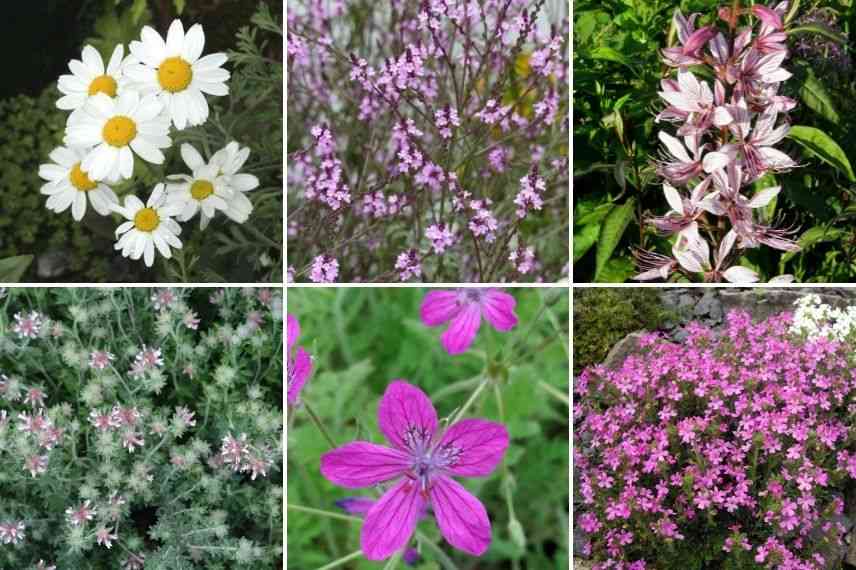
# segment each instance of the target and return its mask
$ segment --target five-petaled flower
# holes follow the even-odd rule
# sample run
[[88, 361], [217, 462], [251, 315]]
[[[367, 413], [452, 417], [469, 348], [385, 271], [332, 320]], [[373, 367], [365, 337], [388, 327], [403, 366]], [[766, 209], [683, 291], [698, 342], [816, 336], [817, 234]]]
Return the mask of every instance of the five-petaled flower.
[[298, 404], [300, 392], [310, 375], [312, 370], [312, 360], [310, 356], [302, 347], [297, 347], [293, 352], [292, 349], [300, 334], [300, 329], [298, 321], [294, 316], [289, 314], [287, 317], [287, 344], [288, 350], [287, 371], [288, 375], [287, 386], [287, 400], [289, 405], [294, 405]]
[[390, 485], [384, 494], [367, 512], [361, 535], [361, 549], [369, 560], [383, 560], [405, 547], [413, 534], [421, 514], [430, 505], [443, 537], [454, 547], [476, 556], [483, 555], [491, 543], [491, 524], [483, 504], [451, 476], [482, 477], [491, 474], [503, 457], [509, 443], [508, 431], [503, 425], [482, 419], [463, 419], [439, 431], [437, 413], [428, 397], [419, 389], [404, 381], [396, 380], [389, 385], [379, 405], [378, 416], [380, 430], [393, 447], [387, 447], [364, 441], [355, 441], [324, 454], [321, 459], [321, 472], [330, 482], [348, 488], [363, 488], [385, 483]]
[[431, 291], [425, 296], [420, 309], [421, 320], [428, 327], [439, 326], [451, 320], [449, 327], [441, 336], [441, 342], [448, 353], [453, 355], [465, 352], [473, 342], [480, 326], [482, 315], [497, 331], [508, 332], [517, 325], [518, 320], [514, 310], [517, 302], [510, 294], [494, 289], [463, 288], [454, 291], [444, 290]]

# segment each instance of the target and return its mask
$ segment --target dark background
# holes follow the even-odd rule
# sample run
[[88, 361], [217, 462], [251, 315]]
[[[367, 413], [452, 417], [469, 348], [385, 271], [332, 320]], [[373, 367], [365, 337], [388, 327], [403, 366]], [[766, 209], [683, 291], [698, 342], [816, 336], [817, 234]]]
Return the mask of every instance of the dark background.
[[[132, 0], [4, 0], [0, 31], [0, 43], [5, 71], [0, 82], [0, 99], [20, 94], [35, 96], [62, 74], [68, 73], [68, 60], [81, 58], [80, 50], [85, 40], [94, 34], [94, 25], [97, 17], [111, 8], [120, 11], [133, 4]], [[187, 29], [187, 22], [202, 23], [206, 37], [206, 53], [226, 50], [234, 46], [234, 34], [240, 26], [245, 25], [258, 4], [259, 0], [187, 0], [181, 17]], [[174, 0], [148, 0], [148, 6], [152, 14], [152, 24], [163, 36], [176, 15]], [[272, 12], [281, 14], [284, 8], [282, 0], [267, 0]]]

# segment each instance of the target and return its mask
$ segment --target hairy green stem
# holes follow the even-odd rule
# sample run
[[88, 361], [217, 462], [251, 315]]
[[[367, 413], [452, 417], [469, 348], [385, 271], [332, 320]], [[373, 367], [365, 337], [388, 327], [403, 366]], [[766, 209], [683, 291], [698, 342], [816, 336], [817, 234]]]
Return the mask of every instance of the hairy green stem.
[[344, 557], [318, 568], [317, 570], [328, 570], [342, 566], [349, 562], [358, 558], [362, 556], [362, 551], [358, 550]]

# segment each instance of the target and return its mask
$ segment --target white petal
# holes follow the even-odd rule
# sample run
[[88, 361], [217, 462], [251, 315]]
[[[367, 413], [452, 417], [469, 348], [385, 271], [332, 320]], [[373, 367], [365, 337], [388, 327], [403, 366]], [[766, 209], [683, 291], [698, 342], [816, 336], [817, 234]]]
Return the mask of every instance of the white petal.
[[90, 45], [83, 46], [82, 55], [82, 61], [95, 76], [99, 76], [104, 74], [104, 67], [102, 58], [98, 51]]
[[668, 183], [664, 183], [663, 188], [666, 199], [672, 210], [683, 216], [684, 214], [683, 202], [678, 191]]
[[185, 143], [181, 145], [180, 150], [181, 155], [185, 163], [192, 172], [204, 165], [205, 162], [200, 153], [189, 143]]
[[754, 208], [760, 208], [766, 206], [777, 196], [781, 189], [780, 185], [772, 187], [765, 188], [755, 193], [752, 199], [748, 203], [749, 207]]
[[705, 155], [703, 161], [703, 167], [706, 173], [710, 173], [726, 167], [731, 160], [728, 154], [721, 152], [710, 152]]
[[192, 64], [196, 62], [200, 57], [204, 48], [205, 39], [203, 30], [201, 24], [195, 24], [188, 30], [184, 39], [184, 43], [181, 56], [187, 62]]
[[682, 143], [676, 138], [670, 135], [664, 131], [660, 131], [658, 136], [660, 140], [667, 148], [673, 156], [682, 162], [687, 163], [693, 162]]
[[742, 266], [733, 266], [723, 273], [723, 277], [728, 281], [732, 283], [753, 283], [759, 280], [757, 273], [750, 269]]

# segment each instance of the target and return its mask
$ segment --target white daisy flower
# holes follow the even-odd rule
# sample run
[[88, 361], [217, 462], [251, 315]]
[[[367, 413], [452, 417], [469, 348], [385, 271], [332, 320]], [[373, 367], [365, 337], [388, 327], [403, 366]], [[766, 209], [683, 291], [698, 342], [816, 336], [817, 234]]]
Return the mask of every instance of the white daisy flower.
[[118, 240], [114, 248], [121, 251], [122, 255], [134, 259], [144, 258], [146, 266], [151, 267], [154, 261], [155, 248], [167, 259], [171, 258], [171, 248], [182, 249], [182, 243], [177, 237], [181, 232], [181, 226], [171, 218], [180, 211], [175, 206], [166, 204], [164, 188], [164, 183], [156, 185], [146, 204], [133, 195], [126, 197], [124, 206], [115, 205], [111, 208], [129, 220], [119, 226], [115, 232]]
[[134, 91], [127, 90], [112, 99], [101, 93], [92, 96], [80, 111], [70, 117], [65, 139], [66, 145], [92, 148], [81, 164], [92, 180], [114, 180], [131, 177], [133, 172], [134, 153], [147, 162], [162, 164], [165, 158], [160, 149], [169, 147], [172, 141], [169, 136], [169, 119], [163, 111], [163, 105], [152, 95], [142, 97]]
[[39, 176], [48, 182], [41, 187], [41, 194], [49, 196], [45, 207], [56, 213], [60, 213], [71, 207], [73, 220], [79, 221], [84, 217], [88, 200], [99, 215], [107, 215], [111, 213], [111, 204], [118, 204], [118, 198], [111, 188], [104, 184], [90, 179], [86, 171], [81, 168], [81, 164], [86, 155], [84, 150], [76, 148], [57, 147], [49, 155], [54, 164], [40, 164]]
[[182, 175], [175, 175], [167, 176], [168, 180], [177, 182], [167, 184], [168, 202], [180, 205], [181, 210], [178, 216], [179, 221], [186, 222], [201, 211], [200, 218], [200, 226], [203, 230], [214, 216], [216, 210], [226, 210], [228, 205], [226, 200], [232, 196], [233, 192], [229, 185], [229, 180], [221, 174], [219, 165], [214, 163], [208, 164], [192, 145], [186, 143], [181, 146], [181, 155], [186, 165], [192, 171], [192, 176]]
[[225, 53], [213, 53], [200, 58], [204, 47], [205, 37], [201, 25], [195, 24], [185, 34], [182, 22], [176, 18], [170, 26], [165, 42], [155, 30], [147, 26], [141, 30], [141, 41], [132, 41], [128, 47], [136, 61], [129, 61], [124, 71], [135, 88], [146, 94], [155, 93], [167, 110], [173, 123], [177, 129], [204, 124], [208, 117], [209, 108], [204, 94], [223, 96], [228, 94], [227, 82], [231, 73], [220, 67], [228, 60]]
[[226, 181], [226, 185], [232, 192], [231, 196], [226, 199], [227, 207], [223, 212], [231, 219], [239, 223], [245, 223], [253, 209], [252, 203], [244, 194], [260, 186], [257, 176], [239, 172], [248, 158], [250, 153], [249, 147], [240, 148], [237, 142], [232, 141], [225, 147], [214, 154], [211, 159], [210, 163], [216, 165], [219, 169], [220, 174]]
[[106, 68], [100, 54], [96, 49], [89, 45], [84, 46], [82, 53], [82, 60], [70, 60], [69, 67], [71, 74], [61, 75], [58, 81], [58, 90], [64, 94], [56, 103], [57, 108], [64, 110], [72, 110], [80, 109], [90, 98], [98, 93], [102, 93], [111, 98], [116, 97], [120, 86], [123, 81], [122, 72], [122, 64], [124, 52], [124, 48], [121, 44], [116, 46]]

